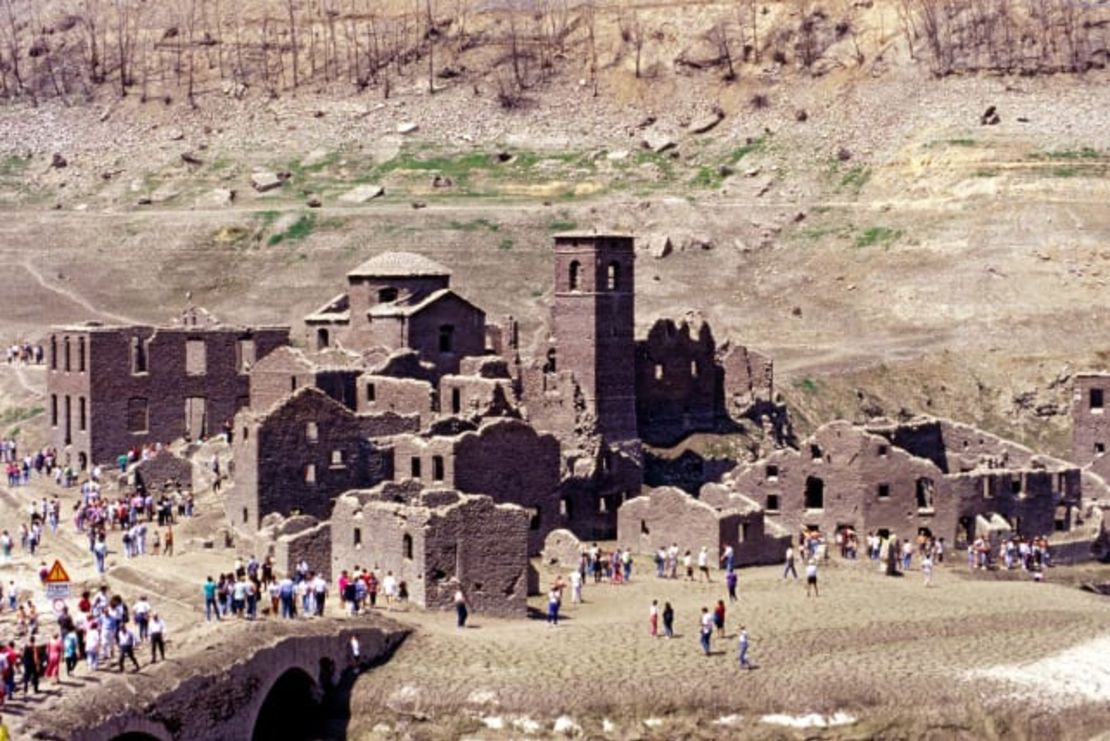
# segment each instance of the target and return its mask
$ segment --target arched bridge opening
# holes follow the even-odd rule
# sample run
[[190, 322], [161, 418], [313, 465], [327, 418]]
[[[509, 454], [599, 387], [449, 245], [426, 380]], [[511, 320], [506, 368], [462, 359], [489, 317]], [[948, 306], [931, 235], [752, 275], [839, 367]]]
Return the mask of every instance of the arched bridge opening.
[[301, 668], [293, 667], [281, 674], [271, 687], [263, 701], [254, 725], [252, 736], [252, 741], [271, 741], [278, 738], [289, 741], [307, 741], [321, 737], [320, 726], [324, 720], [321, 702], [321, 690], [315, 680]]

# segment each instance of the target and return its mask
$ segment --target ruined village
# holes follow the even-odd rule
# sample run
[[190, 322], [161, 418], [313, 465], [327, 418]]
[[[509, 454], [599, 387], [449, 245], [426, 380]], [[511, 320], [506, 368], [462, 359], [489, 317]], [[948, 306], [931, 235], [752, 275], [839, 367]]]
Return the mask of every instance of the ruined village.
[[1103, 739], [1110, 730], [1110, 344], [1110, 9], [1098, 2], [963, 0], [0, 0], [0, 711], [0, 737], [105, 741], [641, 739]]

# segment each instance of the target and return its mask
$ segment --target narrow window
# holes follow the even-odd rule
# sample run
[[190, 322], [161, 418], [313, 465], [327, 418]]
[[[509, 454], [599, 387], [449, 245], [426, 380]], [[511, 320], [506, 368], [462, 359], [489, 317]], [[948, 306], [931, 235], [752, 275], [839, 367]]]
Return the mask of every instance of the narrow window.
[[889, 499], [891, 494], [891, 490], [890, 485], [886, 483], [878, 484], [878, 499]]
[[415, 479], [420, 479], [422, 476], [422, 471], [421, 460], [418, 456], [413, 456], [410, 461], [411, 473], [411, 477]]
[[67, 445], [72, 442], [72, 419], [71, 396], [67, 394], [64, 398], [64, 440]]
[[305, 434], [307, 442], [314, 443], [318, 441], [319, 437], [319, 429], [316, 422], [307, 422], [305, 429]]
[[148, 402], [146, 398], [136, 397], [128, 398], [127, 413], [127, 427], [129, 432], [136, 433], [145, 433], [148, 429]]
[[742, 544], [747, 541], [748, 537], [749, 527], [749, 523], [740, 523], [737, 534], [737, 542]]
[[766, 511], [772, 511], [777, 512], [779, 509], [779, 496], [776, 494], [768, 494], [766, 500]]
[[1105, 453], [1105, 443], [1099, 442], [1094, 443], [1094, 453], [1097, 455], [1101, 455]]
[[813, 443], [810, 447], [810, 451], [812, 460], [817, 461], [822, 460], [822, 452], [819, 446]]
[[191, 339], [186, 341], [186, 375], [205, 375], [207, 371], [206, 354], [206, 342], [202, 339]]
[[1022, 493], [1023, 489], [1023, 478], [1021, 474], [1018, 474], [1016, 477], [1011, 479], [1011, 492], [1014, 494], [1018, 494]]
[[555, 348], [550, 348], [547, 353], [544, 369], [544, 373], [557, 373], [557, 354]]
[[58, 398], [57, 394], [51, 394], [51, 424], [54, 428], [58, 426], [59, 411]]
[[656, 364], [654, 367], [654, 376], [655, 380], [662, 380], [664, 376], [664, 368], [662, 364]]
[[607, 273], [607, 289], [611, 291], [618, 290], [619, 286], [620, 272], [620, 267], [618, 262], [609, 262]]
[[297, 390], [298, 386], [298, 382], [296, 376], [290, 376], [290, 391], [293, 392]]
[[537, 507], [532, 509], [532, 514], [530, 519], [529, 528], [534, 531], [539, 530], [541, 525], [541, 514], [542, 516], [541, 508]]
[[396, 301], [398, 297], [398, 289], [394, 287], [385, 287], [378, 290], [378, 303], [390, 303]]
[[650, 535], [650, 530], [645, 519], [641, 519], [640, 524], [640, 531], [642, 535]]
[[330, 337], [328, 329], [324, 328], [318, 328], [316, 336], [316, 349], [321, 350], [326, 349], [330, 343]]
[[598, 509], [599, 513], [606, 513], [608, 510], [608, 503], [606, 497], [603, 496], [598, 498]]
[[63, 342], [64, 350], [64, 372], [71, 372], [71, 348], [70, 337], [65, 337]]
[[569, 271], [569, 291], [576, 291], [580, 290], [580, 264], [577, 260], [570, 262]]
[[439, 351], [442, 353], [448, 353], [453, 352], [453, 339], [454, 329], [453, 325], [442, 325], [439, 329]]
[[78, 427], [79, 431], [84, 431], [87, 429], [86, 412], [86, 398], [82, 396], [78, 398]]
[[133, 337], [131, 342], [132, 366], [132, 374], [147, 373], [147, 361], [148, 361], [145, 343], [138, 337]]
[[86, 370], [86, 341], [84, 337], [78, 337], [78, 372], [84, 373]]
[[242, 431], [242, 439], [245, 443], [249, 438], [249, 427], [244, 426], [243, 430]]
[[243, 506], [242, 511], [242, 521], [245, 525], [247, 523], [249, 518], [248, 513], [248, 508]]
[[445, 476], [444, 457], [439, 455], [437, 455], [432, 457], [432, 467], [433, 465], [432, 477], [434, 481], [442, 481]]
[[376, 401], [376, 387], [374, 383], [368, 383], [366, 386], [366, 397], [368, 402], [372, 403]]
[[823, 503], [824, 483], [822, 479], [812, 476], [807, 478], [805, 489], [805, 505], [806, 509], [823, 509]]
[[563, 497], [560, 501], [560, 516], [566, 518], [570, 518], [571, 506], [569, 497]]
[[457, 387], [451, 389], [451, 405], [452, 413], [457, 414], [461, 412], [461, 390]]
[[316, 468], [315, 464], [306, 464], [304, 468], [304, 482], [308, 484], [316, 484]]
[[355, 548], [360, 548], [362, 543], [362, 537], [361, 528], [355, 527], [353, 530], [353, 544]]
[[51, 370], [58, 370], [58, 348], [57, 337], [52, 335], [50, 339], [50, 364]]
[[331, 466], [342, 466], [344, 462], [343, 450], [333, 450], [331, 453]]
[[1097, 388], [1092, 388], [1089, 392], [1090, 407], [1092, 411], [1101, 411], [1104, 407], [1104, 396], [1103, 389]]
[[698, 362], [695, 360], [690, 362], [690, 376], [695, 379], [699, 377], [699, 369]]
[[882, 457], [886, 457], [888, 454], [888, 445], [880, 445], [878, 448], [878, 456]]
[[777, 479], [779, 475], [779, 469], [777, 465], [767, 465], [765, 471], [766, 475], [766, 479], [772, 481]]
[[237, 372], [242, 373], [247, 373], [254, 364], [256, 357], [256, 349], [254, 340], [249, 338], [238, 340], [236, 347], [236, 364]]
[[413, 540], [411, 535], [406, 532], [403, 536], [402, 541], [403, 557], [407, 560], [413, 560]]

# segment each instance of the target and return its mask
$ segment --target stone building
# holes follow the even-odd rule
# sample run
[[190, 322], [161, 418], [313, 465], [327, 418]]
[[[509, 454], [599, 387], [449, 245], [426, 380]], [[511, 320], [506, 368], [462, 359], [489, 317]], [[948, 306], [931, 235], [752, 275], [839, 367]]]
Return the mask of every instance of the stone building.
[[1106, 454], [1110, 441], [1110, 417], [1107, 412], [1107, 402], [1110, 398], [1110, 373], [1082, 373], [1075, 376], [1071, 414], [1073, 429], [1073, 461], [1082, 467], [1087, 468], [1110, 482], [1110, 457]]
[[222, 325], [204, 311], [190, 307], [171, 326], [105, 326], [95, 322], [53, 328], [47, 343], [48, 363], [47, 390], [51, 443], [71, 456], [70, 461], [81, 469], [93, 463], [113, 463], [118, 455], [134, 447], [156, 442], [168, 443], [182, 437], [194, 440], [222, 432], [224, 422], [249, 403], [248, 373], [253, 364], [289, 341], [288, 327], [253, 327]]
[[361, 566], [375, 569], [381, 576], [389, 572], [406, 583], [412, 602], [427, 609], [451, 609], [455, 590], [461, 586], [473, 611], [521, 618], [527, 614], [529, 513], [518, 505], [495, 502], [490, 496], [469, 495], [445, 488], [426, 488], [415, 481], [402, 484], [386, 483], [367, 491], [350, 491], [337, 500], [331, 526], [332, 575]]
[[618, 513], [618, 544], [643, 554], [654, 554], [661, 547], [667, 547], [673, 543], [696, 554], [703, 546], [707, 548], [712, 561], [717, 564], [726, 546], [734, 548], [734, 565], [738, 567], [780, 562], [790, 539], [790, 534], [781, 525], [765, 519], [763, 509], [754, 500], [729, 492], [712, 498], [704, 494], [697, 499], [676, 487], [661, 487], [645, 491], [642, 495], [624, 502]]
[[797, 449], [784, 449], [725, 477], [730, 490], [753, 499], [764, 508], [768, 516], [795, 533], [800, 527], [831, 534], [839, 530], [893, 532], [904, 537], [927, 532], [961, 548], [998, 515], [1022, 535], [1043, 535], [1070, 527], [1071, 513], [1080, 503], [1080, 470], [1062, 461], [1033, 454], [1031, 450], [966, 425], [930, 418], [920, 418], [908, 423], [876, 422], [862, 428], [843, 421], [823, 425]]
[[305, 318], [307, 345], [317, 350], [337, 346], [358, 352], [379, 347], [391, 350], [407, 348], [417, 351], [422, 359], [433, 365], [437, 374], [458, 373], [461, 357], [483, 354], [486, 348], [485, 313], [450, 289], [450, 270], [420, 255], [402, 252], [384, 252], [368, 260], [347, 274], [348, 289]]
[[156, 454], [131, 466], [126, 476], [121, 476], [121, 487], [131, 486], [155, 495], [168, 488], [191, 489], [193, 484], [193, 462], [174, 453], [165, 448]]
[[263, 518], [272, 513], [284, 515], [303, 514], [323, 519], [330, 517], [334, 498], [347, 490], [371, 486], [393, 476], [393, 458], [386, 437], [419, 430], [419, 416], [392, 413], [357, 414], [316, 387], [304, 386], [262, 413], [246, 408], [236, 417], [232, 446], [235, 465], [235, 481], [224, 505], [233, 526], [253, 531], [258, 529]]

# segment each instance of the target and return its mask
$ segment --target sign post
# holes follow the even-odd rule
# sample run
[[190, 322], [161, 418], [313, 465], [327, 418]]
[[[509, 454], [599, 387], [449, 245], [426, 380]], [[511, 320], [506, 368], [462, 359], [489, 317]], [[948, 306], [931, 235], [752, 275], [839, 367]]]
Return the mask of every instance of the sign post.
[[55, 560], [44, 581], [47, 599], [54, 600], [64, 600], [70, 598], [70, 578], [59, 560]]

